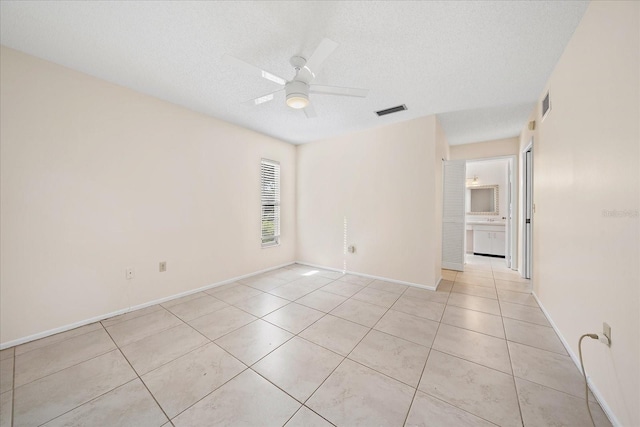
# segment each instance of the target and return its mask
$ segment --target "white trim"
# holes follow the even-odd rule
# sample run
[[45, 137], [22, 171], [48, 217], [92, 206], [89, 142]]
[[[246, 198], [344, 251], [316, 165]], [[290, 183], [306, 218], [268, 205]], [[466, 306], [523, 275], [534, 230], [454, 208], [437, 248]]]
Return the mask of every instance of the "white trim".
[[[445, 261], [443, 261], [442, 264], [442, 268], [450, 270], [458, 271], [463, 272], [464, 270], [464, 263], [453, 263]], [[466, 253], [465, 251], [465, 255], [466, 257]]]
[[260, 274], [295, 264], [295, 262], [292, 262], [280, 265], [229, 279], [177, 294], [171, 296], [158, 299], [130, 307], [94, 317], [28, 336], [3, 343], [0, 343], [0, 350], [8, 348], [70, 330], [112, 317], [172, 300], [237, 281]]
[[[572, 360], [577, 367], [579, 372], [582, 373], [579, 359], [573, 351], [567, 341], [564, 337], [535, 293], [536, 292], [531, 293], [545, 316], [558, 336]], [[610, 407], [606, 402], [603, 396], [593, 382], [591, 381], [590, 376], [587, 375], [587, 382], [592, 393], [600, 405], [611, 423], [615, 427], [621, 427], [622, 425], [618, 420]]]
[[[332, 271], [341, 272], [345, 274], [349, 274], [364, 277], [405, 285], [419, 288], [428, 290], [435, 291], [437, 286], [430, 286], [409, 282], [378, 276], [372, 275], [351, 271], [328, 267], [309, 263], [300, 261], [296, 261], [297, 264], [305, 265], [310, 267], [319, 268]], [[440, 281], [439, 279], [438, 285]]]

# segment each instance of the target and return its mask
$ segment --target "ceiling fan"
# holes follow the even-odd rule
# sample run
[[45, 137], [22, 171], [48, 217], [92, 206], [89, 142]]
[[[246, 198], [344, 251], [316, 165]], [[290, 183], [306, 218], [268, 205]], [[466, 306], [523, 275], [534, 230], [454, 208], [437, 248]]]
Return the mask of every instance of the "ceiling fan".
[[242, 60], [226, 54], [222, 57], [224, 62], [238, 66], [247, 72], [261, 77], [278, 84], [284, 87], [275, 91], [242, 103], [250, 105], [259, 105], [273, 100], [276, 94], [284, 91], [286, 95], [286, 104], [293, 109], [303, 109], [308, 118], [316, 117], [316, 113], [309, 99], [309, 94], [323, 94], [358, 97], [366, 97], [368, 93], [367, 89], [330, 86], [312, 84], [322, 64], [326, 59], [338, 46], [337, 42], [324, 38], [311, 56], [307, 59], [301, 56], [294, 56], [289, 60], [295, 71], [295, 76], [290, 81], [248, 63]]

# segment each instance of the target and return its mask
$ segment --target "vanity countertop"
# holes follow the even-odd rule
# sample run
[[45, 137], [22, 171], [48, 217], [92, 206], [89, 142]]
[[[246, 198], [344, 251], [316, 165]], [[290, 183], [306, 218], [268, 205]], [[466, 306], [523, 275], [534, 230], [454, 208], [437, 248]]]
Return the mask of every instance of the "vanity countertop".
[[469, 225], [481, 225], [500, 226], [505, 226], [505, 222], [501, 221], [497, 221], [477, 220], [474, 220], [465, 222]]

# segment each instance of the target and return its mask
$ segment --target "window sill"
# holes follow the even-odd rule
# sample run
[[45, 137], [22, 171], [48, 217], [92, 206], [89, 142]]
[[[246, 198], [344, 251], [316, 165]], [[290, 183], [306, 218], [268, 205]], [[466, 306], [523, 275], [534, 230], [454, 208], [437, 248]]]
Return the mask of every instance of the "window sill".
[[280, 245], [279, 241], [278, 243], [270, 243], [262, 244], [261, 248], [264, 249], [275, 247], [281, 246]]

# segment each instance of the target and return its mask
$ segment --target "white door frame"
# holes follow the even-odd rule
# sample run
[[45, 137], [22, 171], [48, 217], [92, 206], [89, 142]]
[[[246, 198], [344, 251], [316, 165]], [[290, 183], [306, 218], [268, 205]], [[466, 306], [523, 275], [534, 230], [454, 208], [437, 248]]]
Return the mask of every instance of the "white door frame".
[[523, 190], [522, 200], [523, 200], [522, 218], [521, 222], [522, 226], [522, 234], [523, 238], [522, 247], [522, 258], [523, 264], [521, 272], [523, 277], [530, 280], [532, 275], [533, 251], [533, 219], [535, 208], [533, 201], [533, 138], [532, 136], [529, 143], [522, 152], [523, 178], [522, 186]]

